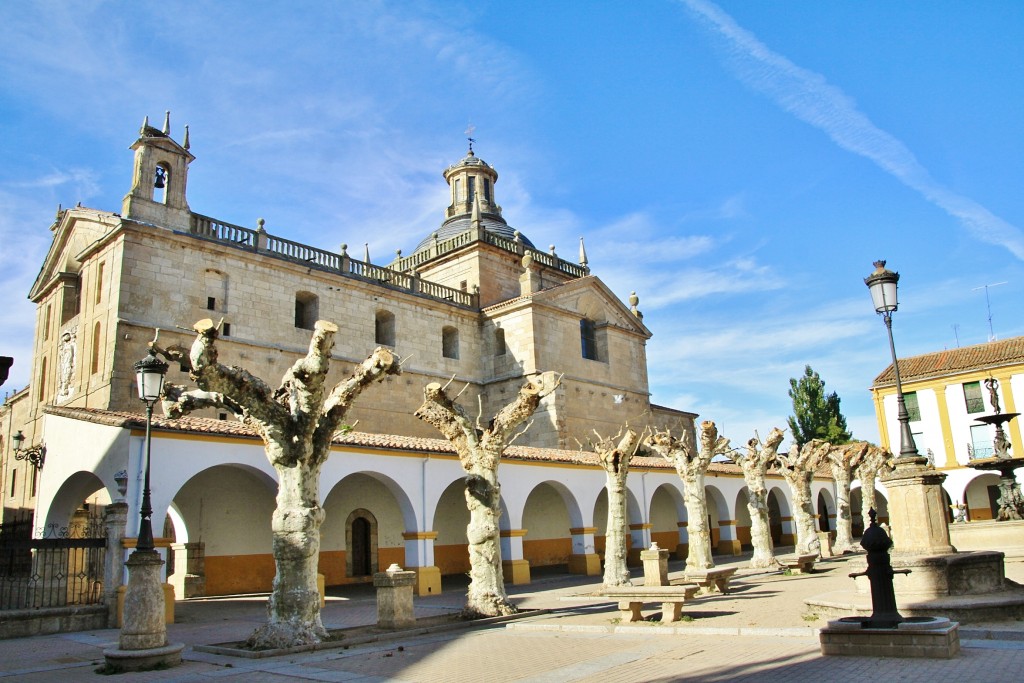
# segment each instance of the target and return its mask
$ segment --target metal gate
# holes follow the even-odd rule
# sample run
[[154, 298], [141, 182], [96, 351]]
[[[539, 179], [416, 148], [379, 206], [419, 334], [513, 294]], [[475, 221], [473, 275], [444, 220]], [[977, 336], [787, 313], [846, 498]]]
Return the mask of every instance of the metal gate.
[[23, 533], [12, 533], [12, 528], [0, 529], [0, 610], [29, 609], [97, 604], [102, 602], [106, 539], [100, 516], [91, 516], [85, 519], [76, 515], [76, 522], [68, 526], [48, 525], [34, 539]]

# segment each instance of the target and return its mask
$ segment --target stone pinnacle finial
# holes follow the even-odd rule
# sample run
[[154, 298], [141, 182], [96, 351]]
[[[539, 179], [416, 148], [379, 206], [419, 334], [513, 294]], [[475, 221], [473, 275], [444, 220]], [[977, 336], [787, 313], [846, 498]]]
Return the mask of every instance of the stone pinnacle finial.
[[471, 214], [471, 229], [479, 229], [481, 225], [481, 212], [479, 198], [479, 194], [475, 194]]
[[189, 150], [190, 148], [189, 126], [186, 124], [184, 128], [185, 130], [184, 136], [183, 145], [182, 145], [185, 150]]
[[584, 267], [588, 266], [588, 261], [584, 243], [584, 239], [581, 235], [580, 239], [579, 260], [579, 264]]
[[368, 246], [368, 242], [364, 244], [364, 262], [366, 263], [370, 263], [370, 255]]
[[144, 135], [145, 133], [146, 128], [149, 126], [149, 122], [148, 115], [144, 116], [144, 120], [140, 129], [140, 136]]
[[165, 114], [165, 118], [162, 131], [165, 135], [169, 135], [170, 131], [170, 111], [166, 109]]

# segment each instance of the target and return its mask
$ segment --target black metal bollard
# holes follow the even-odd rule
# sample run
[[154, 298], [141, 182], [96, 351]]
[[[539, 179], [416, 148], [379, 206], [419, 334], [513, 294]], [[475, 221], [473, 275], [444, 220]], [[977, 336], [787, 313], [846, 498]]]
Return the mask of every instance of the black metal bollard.
[[873, 614], [869, 619], [862, 622], [863, 628], [895, 628], [905, 619], [898, 613], [893, 584], [893, 578], [896, 573], [909, 574], [911, 570], [894, 570], [891, 564], [889, 551], [893, 544], [891, 538], [877, 523], [877, 512], [872, 508], [869, 512], [870, 524], [863, 534], [861, 545], [867, 552], [867, 568], [865, 572], [853, 573], [849, 577], [867, 576], [870, 583]]

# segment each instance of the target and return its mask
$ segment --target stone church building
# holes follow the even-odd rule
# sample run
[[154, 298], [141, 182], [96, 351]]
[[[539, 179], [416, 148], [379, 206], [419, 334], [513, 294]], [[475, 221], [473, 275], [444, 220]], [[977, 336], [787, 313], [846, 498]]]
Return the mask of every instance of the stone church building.
[[[143, 472], [145, 423], [132, 369], [158, 331], [161, 347], [191, 344], [190, 325], [202, 318], [222, 319], [220, 361], [243, 367], [273, 385], [307, 348], [316, 319], [339, 324], [329, 385], [344, 377], [377, 346], [388, 346], [404, 359], [403, 374], [367, 389], [350, 414], [356, 431], [337, 439], [320, 481], [325, 520], [320, 568], [329, 586], [363, 580], [394, 561], [417, 572], [419, 593], [441, 591], [441, 577], [468, 569], [463, 473], [449, 443], [413, 416], [430, 381], [465, 386], [459, 403], [488, 417], [514, 398], [525, 379], [547, 371], [562, 376], [558, 390], [544, 399], [529, 429], [512, 446], [502, 467], [502, 549], [508, 581], [529, 582], [531, 567], [566, 564], [571, 572], [599, 574], [607, 506], [603, 472], [584, 448], [594, 431], [612, 436], [626, 424], [693, 431], [696, 415], [650, 403], [645, 342], [651, 337], [633, 295], [623, 304], [589, 268], [582, 240], [576, 263], [541, 249], [507, 223], [497, 199], [498, 172], [472, 151], [442, 172], [451, 192], [441, 225], [407, 254], [384, 266], [357, 259], [346, 248], [328, 251], [271, 234], [261, 221], [248, 228], [193, 212], [186, 199], [191, 151], [188, 131], [176, 142], [166, 120], [162, 129], [144, 123], [135, 142], [130, 188], [118, 213], [79, 206], [59, 211], [51, 228], [53, 242], [28, 295], [38, 310], [30, 386], [10, 398], [1, 409], [5, 515], [18, 508], [35, 508], [35, 524], [67, 524], [82, 508], [124, 499], [130, 508], [126, 536], [137, 534]], [[154, 523], [177, 597], [268, 590], [274, 573], [270, 526], [277, 481], [255, 433], [212, 409], [178, 421], [155, 416], [152, 449]], [[638, 457], [628, 482], [632, 554], [652, 543], [686, 552], [686, 517], [679, 476], [660, 458]], [[714, 463], [707, 482], [716, 551], [733, 554], [750, 542], [742, 475], [732, 464]], [[778, 542], [792, 543], [789, 491], [772, 479], [773, 532]], [[46, 456], [39, 466], [10, 457], [17, 432]], [[832, 482], [816, 482], [824, 527], [834, 512]], [[189, 386], [188, 374], [172, 366], [166, 381]]]

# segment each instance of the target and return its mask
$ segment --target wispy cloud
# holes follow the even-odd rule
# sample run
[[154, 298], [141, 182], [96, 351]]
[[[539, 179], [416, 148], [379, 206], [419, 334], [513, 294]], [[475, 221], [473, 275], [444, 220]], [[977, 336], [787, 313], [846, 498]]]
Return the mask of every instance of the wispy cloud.
[[824, 76], [799, 66], [772, 50], [717, 6], [705, 0], [680, 0], [723, 40], [728, 64], [740, 81], [768, 97], [784, 110], [827, 134], [839, 147], [865, 157], [956, 219], [977, 239], [1006, 248], [1019, 259], [1024, 260], [1024, 232], [991, 212], [973, 200], [956, 193], [936, 181], [905, 144], [890, 134], [874, 125], [866, 115], [857, 109], [856, 103], [839, 88], [828, 83]]

